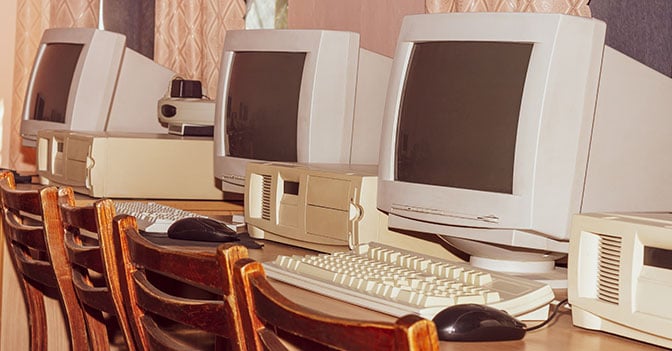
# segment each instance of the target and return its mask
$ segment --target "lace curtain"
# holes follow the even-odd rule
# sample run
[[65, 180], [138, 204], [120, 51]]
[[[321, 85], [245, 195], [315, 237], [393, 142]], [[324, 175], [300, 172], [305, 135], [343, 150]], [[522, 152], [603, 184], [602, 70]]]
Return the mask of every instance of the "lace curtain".
[[591, 14], [588, 4], [589, 0], [426, 0], [426, 8], [428, 13], [451, 12], [537, 12], [560, 13], [589, 17]]
[[8, 141], [3, 141], [3, 147], [10, 147], [8, 166], [23, 171], [33, 171], [35, 167], [35, 150], [21, 146], [20, 128], [21, 114], [25, 92], [31, 69], [43, 30], [50, 27], [96, 27], [98, 22], [99, 0], [19, 0], [17, 4], [17, 19], [14, 82], [11, 119], [9, 120], [10, 136]]
[[183, 78], [202, 80], [205, 94], [211, 97], [215, 95], [218, 81], [219, 61], [226, 31], [233, 29], [243, 29], [245, 25], [244, 19], [246, 8], [244, 0], [192, 0], [186, 1], [164, 0], [156, 0], [156, 17], [154, 59], [159, 63], [171, 69]]

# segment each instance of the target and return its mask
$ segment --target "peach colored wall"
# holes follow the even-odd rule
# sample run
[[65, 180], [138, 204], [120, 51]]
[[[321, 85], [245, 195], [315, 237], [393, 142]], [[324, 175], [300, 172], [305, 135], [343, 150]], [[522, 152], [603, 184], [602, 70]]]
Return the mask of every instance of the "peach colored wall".
[[288, 27], [296, 29], [309, 29], [314, 28], [338, 30], [347, 30], [360, 33], [360, 46], [372, 51], [391, 57], [394, 55], [396, 41], [404, 15], [425, 13], [425, 0], [324, 0], [320, 1], [310, 0], [288, 0]]
[[0, 60], [0, 124], [1, 128], [0, 139], [0, 165], [7, 167], [9, 158], [9, 134], [12, 104], [14, 56], [15, 49], [16, 29], [17, 0], [1, 0], [0, 5], [0, 50], [3, 54]]

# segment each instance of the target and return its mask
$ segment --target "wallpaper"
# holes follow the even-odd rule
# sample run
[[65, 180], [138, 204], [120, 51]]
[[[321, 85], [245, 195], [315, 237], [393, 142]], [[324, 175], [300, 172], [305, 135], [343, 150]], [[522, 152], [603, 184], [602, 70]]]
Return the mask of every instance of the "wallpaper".
[[589, 0], [426, 0], [427, 12], [431, 13], [438, 12], [533, 12], [556, 13], [562, 13], [590, 17], [591, 13], [587, 4]]
[[243, 29], [245, 25], [244, 20], [246, 7], [243, 0], [204, 0], [182, 1], [156, 0], [154, 60], [173, 70], [180, 76], [187, 79], [197, 79], [203, 82], [204, 93], [211, 97], [215, 96], [218, 81], [219, 61], [226, 31], [232, 29]]

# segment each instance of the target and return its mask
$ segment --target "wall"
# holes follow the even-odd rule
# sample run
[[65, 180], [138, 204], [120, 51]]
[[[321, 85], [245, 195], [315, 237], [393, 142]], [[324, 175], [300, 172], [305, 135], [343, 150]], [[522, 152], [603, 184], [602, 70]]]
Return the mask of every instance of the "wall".
[[607, 23], [606, 44], [672, 78], [672, 0], [592, 0], [590, 6], [594, 17], [603, 20]]
[[[360, 32], [361, 47], [392, 57], [402, 18], [408, 14], [425, 13], [425, 0], [345, 0], [335, 1], [289, 0], [288, 15], [288, 27], [293, 28], [320, 28]], [[589, 5], [593, 16], [607, 23], [607, 44], [668, 76], [672, 76], [672, 0], [591, 0]]]
[[0, 132], [0, 165], [7, 167], [9, 159], [9, 134], [12, 103], [14, 61], [17, 6], [17, 0], [1, 0], [0, 5], [0, 50], [3, 54], [0, 63]]
[[409, 14], [425, 13], [425, 0], [338, 0], [326, 1], [304, 0], [288, 0], [288, 27], [296, 29], [316, 29], [348, 30], [360, 33], [360, 46], [372, 51], [391, 57], [393, 56], [396, 45], [396, 39], [398, 35], [403, 17]]
[[154, 34], [155, 20], [154, 16], [155, 0], [115, 0], [104, 2], [103, 16], [105, 29], [126, 35], [126, 43], [128, 47], [150, 58], [154, 57]]

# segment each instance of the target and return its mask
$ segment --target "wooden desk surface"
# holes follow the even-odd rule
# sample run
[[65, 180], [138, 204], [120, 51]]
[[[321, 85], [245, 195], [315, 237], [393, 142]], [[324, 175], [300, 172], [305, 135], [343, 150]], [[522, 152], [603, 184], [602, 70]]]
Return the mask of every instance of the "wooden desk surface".
[[[441, 350], [495, 350], [499, 351], [514, 350], [602, 350], [606, 351], [635, 350], [661, 350], [662, 348], [602, 332], [591, 331], [572, 326], [571, 313], [564, 310], [553, 323], [539, 330], [528, 333], [523, 340], [500, 342], [458, 343], [441, 342]], [[0, 339], [0, 350], [28, 350], [28, 334], [26, 314], [22, 296], [14, 270], [6, 251], [6, 245], [2, 245], [4, 253], [2, 257], [2, 279]], [[330, 298], [279, 282], [274, 282], [274, 286], [288, 297], [296, 302], [318, 310], [338, 316], [372, 320], [391, 320], [391, 316], [386, 315]], [[242, 211], [240, 204], [220, 204], [208, 201], [166, 202], [160, 201], [165, 204], [211, 215], [228, 215]], [[57, 300], [47, 301], [50, 326], [49, 336], [58, 343], [52, 350], [68, 350], [67, 335], [63, 318]], [[312, 251], [272, 242], [265, 241], [263, 249], [249, 249], [250, 258], [263, 262], [271, 260], [278, 255], [308, 254]], [[215, 245], [205, 246], [181, 247], [186, 250], [214, 250]]]

